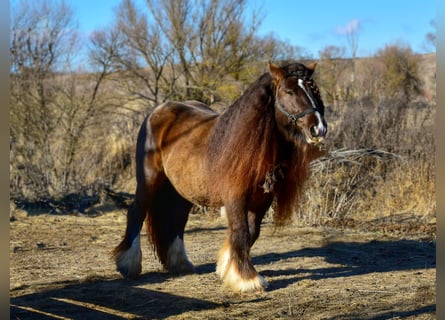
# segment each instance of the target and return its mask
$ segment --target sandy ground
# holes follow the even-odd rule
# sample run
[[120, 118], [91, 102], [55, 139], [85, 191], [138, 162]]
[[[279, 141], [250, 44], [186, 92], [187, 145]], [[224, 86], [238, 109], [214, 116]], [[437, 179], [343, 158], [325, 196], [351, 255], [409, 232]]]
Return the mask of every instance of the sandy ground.
[[20, 210], [11, 215], [10, 230], [10, 319], [266, 319], [436, 319], [436, 245], [434, 233], [431, 228], [392, 233], [381, 227], [371, 231], [357, 228], [323, 227], [299, 227], [294, 224], [276, 231], [271, 223], [264, 223], [261, 236], [252, 250], [253, 263], [270, 284], [265, 292], [250, 294], [237, 294], [223, 287], [215, 272], [216, 255], [226, 236], [225, 220], [219, 217], [203, 214], [190, 216], [185, 237], [188, 255], [197, 268], [197, 274], [175, 277], [164, 272], [148, 246], [145, 232], [142, 237], [143, 269], [140, 279], [131, 281], [122, 279], [109, 255], [110, 250], [121, 240], [125, 225], [125, 211], [113, 211], [96, 216], [39, 214], [31, 216]]

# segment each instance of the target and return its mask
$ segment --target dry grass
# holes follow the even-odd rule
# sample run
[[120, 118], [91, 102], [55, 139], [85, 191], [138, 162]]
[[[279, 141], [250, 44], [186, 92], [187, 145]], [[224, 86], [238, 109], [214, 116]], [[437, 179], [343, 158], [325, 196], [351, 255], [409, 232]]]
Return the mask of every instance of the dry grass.
[[319, 160], [313, 164], [313, 174], [306, 190], [305, 197], [298, 213], [298, 220], [309, 225], [320, 224], [332, 219], [354, 219], [360, 221], [366, 221], [383, 218], [393, 215], [405, 214], [415, 216], [425, 222], [430, 222], [435, 215], [435, 191], [434, 179], [431, 179], [431, 168], [427, 167], [424, 162], [411, 160], [396, 154], [374, 149], [360, 149], [358, 150], [340, 150], [332, 152], [330, 156]]

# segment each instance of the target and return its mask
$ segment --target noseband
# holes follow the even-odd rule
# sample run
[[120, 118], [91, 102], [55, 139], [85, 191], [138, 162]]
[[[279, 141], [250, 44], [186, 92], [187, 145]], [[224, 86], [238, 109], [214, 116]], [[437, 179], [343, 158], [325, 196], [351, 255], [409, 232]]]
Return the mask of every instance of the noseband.
[[279, 103], [277, 98], [275, 96], [275, 107], [286, 116], [293, 125], [295, 125], [298, 119], [302, 118], [309, 114], [314, 112], [317, 111], [317, 106], [315, 102], [307, 90], [304, 85], [304, 80], [300, 78], [298, 78], [298, 86], [303, 90], [307, 97], [310, 101], [312, 105], [312, 109], [307, 109], [297, 114], [290, 113], [290, 112], [283, 108], [283, 106]]

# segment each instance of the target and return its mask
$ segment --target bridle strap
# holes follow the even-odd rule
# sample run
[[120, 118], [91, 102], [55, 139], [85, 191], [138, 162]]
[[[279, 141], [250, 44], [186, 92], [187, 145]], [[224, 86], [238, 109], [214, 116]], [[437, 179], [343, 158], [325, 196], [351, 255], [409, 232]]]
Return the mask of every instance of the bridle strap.
[[287, 116], [290, 122], [294, 125], [296, 124], [297, 120], [304, 117], [309, 114], [314, 112], [317, 111], [317, 107], [312, 97], [307, 90], [304, 85], [304, 81], [300, 78], [298, 78], [298, 85], [304, 92], [310, 101], [312, 105], [312, 109], [307, 109], [297, 114], [293, 114], [289, 112], [285, 109], [283, 107], [278, 101], [278, 100], [275, 96], [275, 107], [280, 111]]
[[280, 111], [287, 116], [290, 122], [294, 125], [296, 124], [297, 120], [306, 116], [307, 115], [316, 111], [316, 109], [307, 109], [297, 114], [293, 114], [289, 112], [281, 106], [281, 105], [276, 98], [275, 101], [275, 107]]

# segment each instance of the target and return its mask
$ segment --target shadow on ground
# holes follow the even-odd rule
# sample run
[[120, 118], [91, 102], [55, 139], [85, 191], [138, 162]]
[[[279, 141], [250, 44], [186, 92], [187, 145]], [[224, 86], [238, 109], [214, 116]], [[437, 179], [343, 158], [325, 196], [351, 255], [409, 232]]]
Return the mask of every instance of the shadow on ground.
[[195, 310], [208, 310], [220, 306], [210, 301], [185, 297], [138, 287], [148, 284], [162, 282], [168, 278], [167, 274], [154, 272], [143, 275], [137, 280], [113, 279], [89, 279], [81, 283], [71, 284], [60, 284], [59, 288], [21, 296], [10, 300], [10, 319], [99, 319], [161, 319]]
[[[395, 241], [373, 241], [364, 243], [350, 242], [335, 242], [319, 248], [310, 248], [278, 254], [276, 253], [271, 253], [259, 256], [253, 258], [254, 265], [266, 265], [275, 263], [283, 259], [288, 259], [302, 257], [324, 257], [325, 261], [331, 264], [342, 265], [333, 267], [313, 269], [297, 268], [299, 269], [274, 269], [261, 271], [263, 274], [272, 278], [270, 285], [272, 290], [281, 289], [295, 282], [305, 279], [317, 280], [325, 278], [344, 277], [359, 275], [378, 272], [390, 272], [408, 270], [420, 270], [436, 267], [436, 247], [435, 242], [429, 242], [410, 240], [399, 240]], [[296, 276], [294, 277], [288, 277], [284, 280], [273, 281], [273, 277], [284, 276]]]

